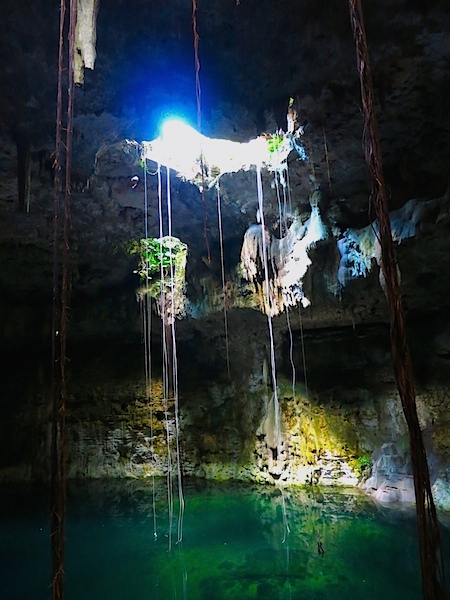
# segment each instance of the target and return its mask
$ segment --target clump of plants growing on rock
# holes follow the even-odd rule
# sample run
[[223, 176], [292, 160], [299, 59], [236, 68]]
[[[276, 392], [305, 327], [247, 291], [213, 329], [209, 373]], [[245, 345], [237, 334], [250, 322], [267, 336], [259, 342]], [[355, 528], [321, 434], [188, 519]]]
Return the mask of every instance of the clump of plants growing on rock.
[[139, 274], [143, 283], [148, 279], [152, 279], [157, 275], [169, 275], [172, 267], [174, 271], [179, 270], [185, 266], [187, 250], [187, 246], [176, 237], [168, 236], [160, 238], [144, 238], [138, 241], [133, 241], [130, 245], [129, 250], [130, 254], [138, 254], [140, 258], [139, 267], [135, 272]]
[[174, 236], [166, 236], [161, 238], [144, 238], [138, 241], [133, 241], [129, 247], [129, 254], [139, 254], [139, 265], [135, 273], [139, 274], [142, 284], [138, 292], [138, 296], [148, 295], [156, 300], [160, 315], [164, 311], [169, 323], [176, 317], [184, 315], [185, 295], [184, 297], [186, 263], [187, 257], [187, 245]]
[[268, 149], [270, 153], [273, 153], [279, 151], [284, 141], [284, 137], [278, 133], [274, 133], [267, 139]]
[[371, 460], [370, 456], [366, 455], [362, 455], [357, 458], [356, 463], [356, 469], [360, 477], [361, 477], [367, 472], [371, 465]]

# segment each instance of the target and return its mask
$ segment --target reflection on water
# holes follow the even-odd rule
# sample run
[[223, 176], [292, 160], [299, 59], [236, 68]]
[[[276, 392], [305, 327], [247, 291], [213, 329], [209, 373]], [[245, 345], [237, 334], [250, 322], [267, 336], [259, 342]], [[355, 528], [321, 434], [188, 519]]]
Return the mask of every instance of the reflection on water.
[[[150, 481], [120, 481], [73, 482], [69, 485], [66, 554], [66, 598], [76, 600], [179, 600], [264, 600], [338, 600], [353, 599], [412, 600], [422, 598], [414, 512], [378, 507], [355, 490], [297, 488], [284, 490], [231, 483], [214, 484], [203, 481], [185, 481], [186, 511], [184, 521], [184, 541], [168, 550], [169, 525], [165, 482], [157, 482], [154, 492]], [[47, 492], [41, 488], [26, 486], [2, 486], [0, 557], [1, 564], [0, 597], [15, 600], [50, 598], [50, 554]], [[157, 536], [154, 535], [153, 494], [156, 511]], [[448, 530], [444, 530], [444, 549], [449, 550]], [[175, 518], [171, 528], [175, 543], [177, 522]]]

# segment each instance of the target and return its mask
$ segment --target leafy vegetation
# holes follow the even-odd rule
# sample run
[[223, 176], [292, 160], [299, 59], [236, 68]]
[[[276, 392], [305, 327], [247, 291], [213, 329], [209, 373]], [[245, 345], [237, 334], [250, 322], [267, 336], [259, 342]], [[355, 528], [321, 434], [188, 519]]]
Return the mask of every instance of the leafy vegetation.
[[185, 263], [187, 250], [187, 246], [178, 239], [178, 238], [167, 236], [162, 238], [144, 238], [137, 242], [133, 242], [129, 250], [131, 254], [139, 254], [140, 258], [139, 267], [137, 271], [143, 281], [151, 279], [156, 275], [167, 275], [172, 268], [175, 271]]
[[371, 457], [367, 455], [362, 455], [357, 458], [356, 464], [357, 472], [358, 470], [360, 476], [362, 476], [369, 467], [370, 469], [371, 463]]
[[277, 133], [274, 133], [267, 139], [268, 149], [270, 153], [274, 153], [278, 151], [283, 143], [284, 138], [283, 137], [283, 136]]
[[138, 292], [139, 296], [147, 295], [155, 299], [159, 314], [164, 314], [167, 323], [172, 323], [175, 318], [179, 318], [185, 314], [185, 274], [187, 255], [187, 246], [177, 238], [170, 236], [159, 238], [144, 238], [139, 241], [132, 242], [128, 249], [129, 254], [138, 254], [140, 258], [139, 267], [135, 272], [140, 275], [141, 280], [144, 284]]

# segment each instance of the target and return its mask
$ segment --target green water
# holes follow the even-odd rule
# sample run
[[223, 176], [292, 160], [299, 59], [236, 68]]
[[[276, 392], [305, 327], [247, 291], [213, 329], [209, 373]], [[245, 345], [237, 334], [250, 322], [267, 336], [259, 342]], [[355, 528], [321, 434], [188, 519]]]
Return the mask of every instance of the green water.
[[[183, 543], [177, 544], [177, 506], [172, 525], [172, 547], [169, 551], [170, 531], [165, 483], [160, 481], [153, 490], [151, 481], [100, 481], [69, 484], [66, 536], [66, 598], [76, 600], [174, 599], [211, 600], [281, 599], [286, 600], [353, 599], [413, 600], [422, 598], [414, 512], [378, 507], [354, 490], [293, 489], [282, 493], [276, 488], [190, 481], [185, 484], [186, 509], [183, 524]], [[46, 490], [33, 486], [1, 486], [0, 549], [0, 598], [7, 600], [37, 600], [50, 598], [51, 561], [48, 522], [48, 500]], [[444, 528], [444, 548], [449, 549], [449, 531]], [[153, 503], [156, 507], [156, 537], [154, 533]], [[318, 552], [318, 541], [323, 545], [324, 555]]]

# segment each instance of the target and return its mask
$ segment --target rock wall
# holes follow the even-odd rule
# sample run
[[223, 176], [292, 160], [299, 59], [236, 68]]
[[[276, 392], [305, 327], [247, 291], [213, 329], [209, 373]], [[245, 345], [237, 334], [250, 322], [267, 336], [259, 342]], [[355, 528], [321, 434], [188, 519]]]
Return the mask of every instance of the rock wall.
[[[283, 340], [277, 340], [279, 370], [276, 399], [271, 385], [267, 348], [259, 339], [240, 343], [247, 360], [243, 363], [231, 345], [231, 377], [227, 378], [226, 365], [204, 364], [204, 353], [196, 356], [188, 346], [201, 342], [182, 340], [180, 351], [179, 437], [180, 457], [183, 475], [218, 480], [232, 479], [270, 484], [359, 485], [381, 502], [414, 500], [407, 429], [389, 363], [378, 329], [361, 332], [350, 330], [318, 334], [303, 340], [308, 365], [306, 386], [298, 348], [293, 354], [296, 382], [283, 360]], [[175, 424], [173, 399], [164, 400], [159, 364], [154, 369], [149, 398], [143, 372], [143, 346], [106, 345], [74, 349], [69, 367], [69, 397], [67, 419], [67, 476], [73, 478], [132, 477], [162, 476], [168, 472], [168, 447], [172, 469], [177, 467]], [[1, 448], [0, 479], [44, 479], [48, 477], [51, 430], [51, 397], [43, 358], [19, 355], [9, 357], [11, 367], [2, 379], [7, 410], [0, 426]], [[450, 455], [447, 427], [450, 416], [450, 399], [444, 374], [440, 372], [434, 363], [432, 378], [418, 384], [417, 405], [428, 453], [431, 474], [438, 505], [450, 509], [449, 459]], [[279, 405], [279, 438], [276, 431], [276, 400]], [[432, 367], [431, 355], [422, 368], [429, 371]], [[324, 374], [322, 364], [330, 363], [330, 374]], [[332, 362], [327, 355], [327, 350], [336, 356]], [[355, 354], [360, 354], [360, 364], [355, 364]]]

